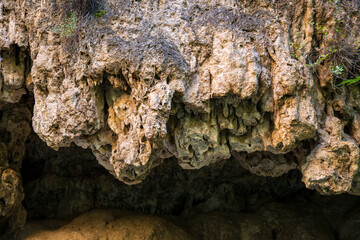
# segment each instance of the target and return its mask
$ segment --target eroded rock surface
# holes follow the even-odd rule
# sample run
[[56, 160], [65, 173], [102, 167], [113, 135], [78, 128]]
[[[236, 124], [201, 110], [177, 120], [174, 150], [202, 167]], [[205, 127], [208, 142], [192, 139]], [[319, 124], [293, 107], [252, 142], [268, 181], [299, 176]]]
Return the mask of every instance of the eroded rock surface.
[[[52, 148], [67, 147], [72, 143], [91, 149], [101, 165], [121, 181], [131, 184], [140, 183], [151, 170], [168, 158], [175, 157], [184, 169], [196, 169], [238, 155], [240, 164], [255, 174], [266, 176], [278, 176], [294, 168], [302, 169], [305, 185], [324, 194], [336, 194], [344, 192], [360, 194], [358, 185], [359, 139], [359, 89], [342, 87], [333, 88], [334, 82], [324, 69], [332, 66], [321, 66], [317, 75], [307, 66], [305, 60], [317, 48], [323, 46], [329, 40], [319, 37], [316, 22], [329, 29], [334, 28], [334, 7], [331, 3], [318, 0], [284, 1], [248, 1], [206, 0], [182, 1], [174, 0], [160, 1], [102, 1], [100, 8], [106, 10], [106, 15], [97, 18], [92, 14], [76, 17], [79, 23], [73, 36], [69, 38], [54, 30], [64, 22], [60, 1], [3, 1], [0, 5], [0, 46], [2, 59], [1, 66], [1, 102], [16, 102], [25, 91], [24, 86], [34, 92], [33, 129]], [[339, 5], [338, 15], [351, 16], [356, 24], [359, 16], [359, 4], [356, 0]], [[304, 46], [294, 52], [289, 42], [303, 40]], [[336, 129], [329, 130], [329, 121], [336, 122]], [[355, 60], [355, 52], [346, 56]], [[341, 161], [336, 161], [337, 154], [341, 155]]]
[[310, 154], [302, 167], [303, 176], [303, 180], [309, 188], [317, 189], [320, 192], [326, 194], [334, 194], [348, 191], [355, 190], [353, 182], [357, 179], [355, 176], [358, 172], [360, 155], [358, 144], [355, 139], [344, 133], [339, 119], [334, 117], [329, 117], [324, 120], [324, 126], [320, 133], [320, 142]]
[[24, 199], [24, 194], [20, 170], [23, 158], [25, 154], [25, 142], [31, 131], [30, 123], [31, 121], [31, 113], [28, 106], [25, 104], [10, 104], [1, 109], [0, 110], [0, 228], [1, 235], [4, 239], [8, 238], [11, 234], [20, 229], [24, 225], [26, 217], [26, 212], [22, 204], [22, 200]]
[[[27, 197], [25, 201], [32, 217], [56, 216], [66, 217], [99, 207], [130, 207], [134, 204], [148, 213], [179, 213], [179, 205], [193, 208], [196, 201], [202, 202], [194, 208], [207, 214], [199, 216], [193, 227], [206, 239], [217, 238], [222, 231], [212, 227], [225, 219], [220, 215], [206, 212], [250, 209], [256, 212], [257, 216], [247, 218], [243, 225], [236, 222], [244, 216], [234, 216], [234, 223], [224, 223], [221, 227], [238, 229], [228, 235], [249, 237], [287, 239], [290, 233], [278, 231], [281, 225], [300, 235], [322, 239], [332, 239], [321, 226], [317, 228], [295, 221], [288, 225], [292, 218], [297, 219], [300, 213], [295, 209], [280, 211], [281, 218], [291, 219], [283, 223], [270, 217], [279, 213], [272, 210], [254, 210], [260, 203], [263, 196], [254, 190], [262, 184], [268, 184], [272, 180], [252, 176], [247, 172], [264, 177], [283, 177], [263, 188], [275, 198], [287, 196], [284, 192], [299, 190], [299, 182], [287, 185], [283, 181], [293, 181], [292, 174], [286, 175], [290, 170], [298, 169], [307, 188], [316, 189], [320, 194], [331, 195], [346, 193], [360, 195], [360, 107], [360, 91], [358, 87], [337, 86], [339, 80], [350, 76], [336, 76], [331, 61], [323, 61], [314, 69], [314, 63], [322, 57], [321, 53], [334, 42], [339, 43], [334, 33], [341, 21], [347, 21], [340, 47], [335, 44], [329, 57], [349, 71], [351, 61], [352, 74], [360, 74], [359, 50], [353, 46], [359, 43], [359, 1], [349, 1], [295, 0], [289, 1], [171, 0], [159, 1], [98, 0], [94, 11], [77, 11], [71, 8], [74, 0], [51, 1], [3, 0], [0, 4], [0, 229], [5, 239], [24, 224], [26, 214], [21, 204], [24, 196], [20, 171], [25, 151], [25, 142], [31, 131], [30, 118], [34, 132], [52, 149], [69, 148], [69, 152], [54, 153], [47, 149], [32, 135], [27, 163], [32, 172], [25, 171]], [[78, 156], [72, 143], [91, 150], [98, 163], [118, 179], [129, 185], [145, 182], [145, 177], [154, 174], [161, 175], [161, 181], [172, 181], [173, 190], [159, 184], [155, 190], [147, 185], [138, 185], [126, 188], [105, 175], [99, 174], [98, 166], [82, 165], [75, 160]], [[344, 240], [358, 234], [350, 229], [359, 221], [355, 212], [337, 231]], [[197, 170], [210, 165], [214, 167], [199, 172], [200, 176], [176, 174], [181, 170], [173, 167], [170, 173], [176, 178], [166, 177], [169, 161], [174, 161], [185, 170]], [[223, 184], [203, 183], [202, 177], [220, 178], [226, 175]], [[76, 26], [67, 25], [70, 11], [75, 11]], [[159, 192], [163, 194], [161, 201], [172, 199], [171, 204], [159, 204]], [[59, 27], [68, 28], [70, 36], [58, 31]], [[36, 98], [34, 106], [25, 99], [32, 95]], [[63, 164], [63, 157], [73, 160], [73, 164]], [[106, 14], [95, 17], [96, 10], [103, 10]], [[207, 229], [201, 229], [202, 218], [206, 220]], [[146, 198], [134, 197], [133, 189]], [[223, 173], [214, 173], [223, 165]], [[217, 191], [218, 195], [210, 195], [209, 190]], [[262, 226], [258, 229], [251, 226], [258, 223]], [[82, 153], [91, 159], [88, 150]], [[44, 162], [44, 159], [53, 160], [52, 164]], [[31, 157], [34, 152], [42, 157]], [[189, 186], [181, 185], [188, 180]], [[157, 171], [152, 169], [162, 164]], [[123, 201], [116, 202], [120, 195]], [[32, 164], [43, 164], [33, 168]]]
[[126, 239], [130, 238], [135, 240], [150, 239], [154, 239], [165, 240], [169, 239], [182, 240], [195, 240], [195, 238], [185, 231], [171, 222], [159, 217], [142, 215], [138, 214], [136, 215], [121, 211], [114, 209], [116, 210], [96, 210], [85, 214], [75, 219], [71, 222], [57, 229], [50, 229], [55, 226], [48, 226], [37, 223], [30, 224], [26, 227], [24, 232], [19, 237], [20, 240], [39, 240], [43, 239], [54, 240], [68, 240], [75, 239], [79, 240], [98, 239], [107, 239], [111, 240], [120, 239]]

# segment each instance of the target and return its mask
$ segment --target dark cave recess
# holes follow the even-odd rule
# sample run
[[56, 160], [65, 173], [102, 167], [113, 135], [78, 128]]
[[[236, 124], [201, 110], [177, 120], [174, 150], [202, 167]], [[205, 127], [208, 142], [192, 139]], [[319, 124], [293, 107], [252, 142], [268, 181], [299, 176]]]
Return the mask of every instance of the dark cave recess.
[[23, 203], [27, 211], [27, 221], [50, 219], [70, 219], [90, 210], [102, 208], [119, 209], [144, 214], [149, 214], [161, 216], [179, 216], [183, 219], [196, 219], [200, 222], [205, 221], [211, 225], [204, 216], [215, 213], [218, 219], [228, 218], [236, 222], [243, 214], [251, 216], [260, 216], [268, 223], [274, 222], [274, 216], [278, 216], [288, 228], [272, 230], [272, 234], [277, 239], [291, 230], [292, 224], [300, 225], [308, 231], [322, 231], [329, 232], [336, 239], [339, 235], [343, 226], [354, 224], [360, 215], [356, 215], [360, 201], [359, 197], [346, 194], [334, 196], [323, 196], [315, 191], [306, 189], [301, 180], [301, 173], [295, 169], [277, 178], [256, 176], [241, 168], [235, 158], [196, 170], [182, 170], [175, 159], [168, 159], [158, 167], [140, 184], [129, 186], [117, 180], [102, 167], [97, 162], [91, 151], [73, 145], [68, 148], [62, 148], [58, 151], [51, 149], [33, 133], [27, 141], [27, 151], [21, 170], [25, 192], [25, 198]]

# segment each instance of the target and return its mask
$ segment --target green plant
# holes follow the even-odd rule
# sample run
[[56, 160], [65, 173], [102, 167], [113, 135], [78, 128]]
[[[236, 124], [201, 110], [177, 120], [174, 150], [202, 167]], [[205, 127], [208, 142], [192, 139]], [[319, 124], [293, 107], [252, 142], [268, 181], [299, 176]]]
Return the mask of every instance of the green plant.
[[339, 76], [342, 75], [343, 71], [344, 71], [344, 67], [341, 65], [337, 65], [330, 68], [330, 69], [332, 73]]
[[324, 54], [320, 56], [319, 56], [317, 60], [313, 63], [309, 64], [306, 64], [306, 66], [311, 67], [316, 67], [320, 65], [329, 55], [330, 54]]
[[303, 49], [308, 43], [305, 43], [301, 41], [301, 32], [298, 32], [296, 36], [294, 37], [294, 41], [290, 41], [289, 44], [290, 51], [291, 57], [292, 57], [298, 60], [302, 60], [302, 56], [300, 54], [299, 56], [299, 51]]
[[69, 52], [75, 52], [79, 47], [79, 34], [90, 21], [93, 18], [102, 16], [107, 12], [104, 10], [103, 0], [51, 0], [55, 2], [54, 12], [53, 13], [55, 22], [51, 31], [58, 34], [62, 37], [61, 41], [64, 51]]
[[315, 30], [316, 29], [318, 33], [322, 33], [326, 35], [327, 35], [330, 33], [326, 31], [326, 27], [324, 26], [320, 26], [319, 23], [309, 22], [309, 24], [315, 26]]
[[107, 12], [104, 10], [99, 10], [102, 6], [101, 0], [61, 0], [58, 6], [61, 10], [59, 11], [60, 19], [62, 19], [62, 24], [55, 27], [51, 30], [55, 33], [59, 33], [62, 36], [68, 38], [76, 35], [79, 30], [87, 21], [93, 13], [97, 18], [102, 16]]
[[340, 80], [342, 81], [340, 85], [351, 85], [357, 83], [360, 79], [360, 77], [351, 78], [359, 75], [360, 71], [359, 60], [358, 56], [360, 53], [360, 38], [358, 37], [359, 27], [352, 16], [347, 13], [359, 8], [352, 1], [327, 0], [329, 1], [324, 1], [324, 5], [328, 8], [333, 19], [333, 22], [318, 22], [312, 21], [308, 23], [314, 28], [315, 39], [312, 43], [314, 47], [307, 58], [307, 62], [306, 66], [312, 68], [315, 74], [318, 73], [319, 67], [323, 66], [321, 71], [322, 75], [327, 68], [332, 75], [334, 80]]
[[359, 81], [360, 83], [360, 76], [355, 77], [357, 78], [352, 79], [348, 79], [344, 81], [343, 81], [338, 85], [347, 85], [347, 86], [358, 83]]
[[357, 51], [360, 47], [360, 38], [359, 38], [355, 40], [354, 43], [356, 47], [356, 49]]
[[78, 27], [78, 18], [75, 13], [71, 13], [70, 17], [66, 17], [64, 20], [64, 23], [58, 26], [54, 27], [52, 31], [61, 35], [62, 36], [66, 37], [70, 37], [74, 35], [75, 34]]
[[106, 14], [106, 10], [101, 10], [97, 12], [96, 11], [95, 16], [97, 18], [99, 18], [105, 15]]

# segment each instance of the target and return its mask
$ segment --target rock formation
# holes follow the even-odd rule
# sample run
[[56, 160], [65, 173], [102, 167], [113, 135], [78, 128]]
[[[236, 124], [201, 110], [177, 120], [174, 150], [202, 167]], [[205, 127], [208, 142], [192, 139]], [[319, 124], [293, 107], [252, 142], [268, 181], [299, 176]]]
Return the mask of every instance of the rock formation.
[[[173, 157], [183, 169], [197, 169], [232, 158], [238, 165], [256, 175], [278, 177], [293, 169], [301, 170], [306, 187], [328, 195], [346, 193], [360, 195], [360, 148], [360, 91], [358, 87], [337, 86], [341, 80], [360, 74], [359, 41], [360, 2], [356, 1], [293, 0], [289, 1], [171, 0], [160, 1], [148, 0], [131, 1], [125, 0], [50, 1], [4, 0], [0, 2], [0, 168], [1, 175], [0, 188], [0, 222], [18, 222], [11, 225], [15, 228], [24, 221], [25, 213], [21, 205], [23, 194], [20, 171], [26, 140], [31, 131], [30, 118], [34, 132], [49, 146], [56, 150], [74, 144], [92, 151], [99, 163], [119, 180], [130, 185], [142, 182], [155, 167]], [[33, 94], [35, 101], [34, 106], [29, 99]]]
[[7, 105], [0, 110], [0, 191], [0, 227], [2, 234], [12, 233], [20, 228], [25, 224], [26, 212], [22, 204], [24, 196], [20, 170], [25, 151], [25, 142], [31, 131], [30, 123], [31, 121], [31, 113], [28, 106], [19, 103], [12, 105]]
[[[145, 234], [151, 233], [156, 239], [173, 239], [183, 237], [187, 239], [265, 239], [337, 239], [338, 235], [345, 236], [339, 239], [357, 239], [350, 236], [357, 236], [359, 216], [358, 207], [360, 203], [360, 197], [347, 194], [332, 196], [323, 196], [315, 191], [306, 189], [301, 180], [300, 171], [293, 170], [279, 177], [262, 177], [254, 175], [240, 166], [237, 159], [233, 158], [192, 171], [182, 169], [174, 158], [166, 160], [162, 165], [154, 169], [142, 183], [134, 185], [127, 185], [117, 180], [99, 165], [89, 149], [85, 150], [73, 145], [56, 151], [48, 147], [33, 133], [26, 147], [26, 153], [22, 171], [25, 196], [23, 203], [27, 211], [27, 222], [18, 239], [46, 239], [51, 240], [78, 237], [80, 232], [84, 239], [106, 236], [111, 239], [133, 238], [148, 239]], [[169, 238], [165, 229], [169, 229], [175, 233]], [[118, 211], [123, 208], [130, 212]]]

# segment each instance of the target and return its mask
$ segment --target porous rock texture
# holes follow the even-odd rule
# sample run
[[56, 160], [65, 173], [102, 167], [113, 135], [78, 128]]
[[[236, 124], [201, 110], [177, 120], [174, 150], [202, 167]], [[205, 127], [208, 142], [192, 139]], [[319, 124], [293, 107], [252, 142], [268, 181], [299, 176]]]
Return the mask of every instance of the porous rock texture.
[[20, 172], [22, 162], [25, 152], [25, 141], [32, 130], [30, 126], [31, 118], [31, 112], [26, 104], [18, 103], [17, 104], [5, 105], [0, 111], [0, 229], [2, 237], [6, 239], [7, 235], [19, 229], [25, 224], [26, 212], [22, 204], [22, 200], [24, 199], [24, 194]]
[[[339, 194], [345, 192], [360, 195], [359, 158], [360, 123], [359, 116], [360, 88], [334, 87], [334, 79], [323, 69], [330, 69], [328, 65], [321, 66], [316, 74], [307, 67], [305, 59], [313, 53], [314, 49], [323, 47], [328, 38], [319, 36], [316, 22], [329, 29], [334, 28], [334, 8], [329, 1], [315, 0], [272, 1], [192, 0], [141, 1], [113, 0], [101, 1], [101, 8], [107, 10], [103, 17], [80, 16], [76, 33], [69, 38], [54, 30], [64, 22], [60, 1], [5, 0], [0, 2], [0, 108], [8, 107], [16, 113], [14, 105], [27, 90], [33, 92], [35, 99], [32, 120], [33, 130], [52, 148], [69, 147], [72, 142], [84, 148], [90, 148], [100, 164], [117, 178], [128, 184], [140, 183], [154, 167], [171, 157], [175, 157], [183, 169], [196, 169], [233, 156], [243, 168], [262, 176], [278, 176], [296, 168], [302, 171], [305, 185], [324, 194]], [[352, 18], [354, 23], [359, 23], [359, 1], [344, 1], [338, 14]], [[306, 44], [296, 51], [304, 58], [293, 57], [289, 42], [294, 41], [296, 35]], [[10, 171], [19, 171], [19, 166], [10, 166], [8, 171], [3, 170], [3, 177]], [[16, 191], [19, 197], [14, 197], [13, 207], [18, 204], [21, 191]], [[19, 145], [24, 140], [27, 130], [23, 130]], [[25, 116], [12, 119], [13, 125]], [[4, 157], [5, 164], [12, 158]], [[22, 185], [13, 181], [15, 187]]]
[[[261, 152], [238, 162], [257, 175], [278, 176], [298, 166], [303, 171], [306, 185], [323, 193], [334, 194], [344, 192], [359, 193], [355, 176], [358, 172], [358, 113], [358, 89], [347, 92], [344, 88], [337, 91], [330, 89], [331, 81], [325, 82], [324, 77], [315, 77], [303, 62], [291, 57], [289, 43], [295, 33], [300, 32], [302, 40], [310, 42], [302, 49], [305, 56], [310, 54], [315, 33], [308, 23], [322, 18], [329, 25], [332, 19], [325, 9], [330, 7], [322, 1], [315, 0], [266, 2], [260, 1], [151, 1], [103, 1], [103, 7], [107, 12], [103, 18], [90, 18], [83, 22], [73, 43], [52, 30], [61, 23], [60, 13], [62, 9], [57, 1], [17, 1], [1, 2], [0, 47], [2, 51], [2, 101], [16, 102], [24, 91], [24, 82], [34, 93], [33, 129], [52, 148], [67, 147], [73, 142], [85, 148], [91, 148], [100, 163], [119, 179], [129, 184], [139, 183], [151, 170], [166, 158], [175, 156], [184, 169], [195, 169], [244, 153]], [[300, 143], [316, 140], [313, 152], [297, 151], [297, 158], [288, 158], [284, 155], [297, 149]], [[339, 132], [351, 121], [353, 128], [351, 135]], [[318, 175], [311, 175], [318, 167], [323, 158], [327, 158]], [[351, 8], [352, 14], [353, 18], [358, 18], [358, 8]], [[342, 161], [337, 161], [336, 152], [343, 150]], [[27, 62], [27, 50], [32, 61], [30, 72]], [[337, 127], [329, 127], [330, 122], [337, 122]], [[73, 48], [65, 48], [65, 44], [75, 44]], [[342, 120], [337, 111], [348, 118]], [[272, 156], [263, 158], [262, 154]]]

